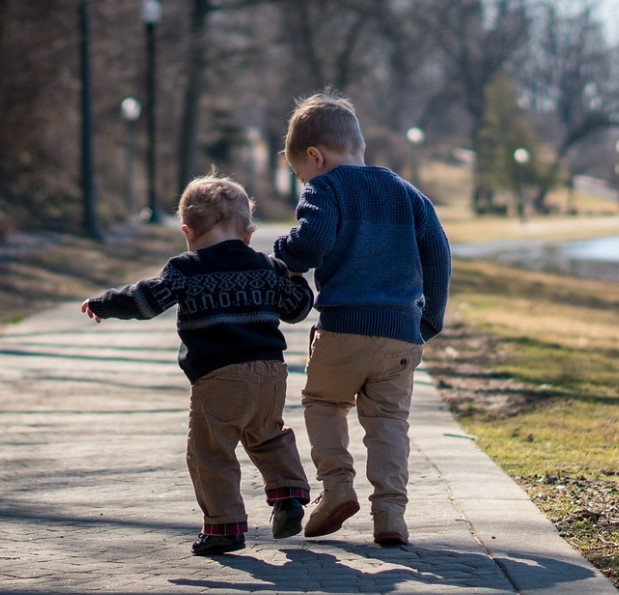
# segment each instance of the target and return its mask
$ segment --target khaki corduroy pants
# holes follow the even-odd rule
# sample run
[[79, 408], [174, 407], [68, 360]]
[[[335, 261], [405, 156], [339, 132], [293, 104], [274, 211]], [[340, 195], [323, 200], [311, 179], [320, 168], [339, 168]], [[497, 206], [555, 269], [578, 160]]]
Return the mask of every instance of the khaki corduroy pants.
[[191, 395], [187, 452], [187, 462], [198, 504], [204, 514], [204, 525], [225, 525], [246, 522], [247, 517], [240, 489], [241, 469], [234, 450], [240, 442], [263, 477], [266, 491], [287, 487], [310, 489], [300, 459], [293, 430], [285, 427], [282, 416], [286, 395], [287, 366], [280, 361], [255, 361], [227, 366], [210, 373], [200, 379], [192, 386]]
[[374, 489], [371, 498], [373, 512], [394, 508], [403, 512], [408, 501], [407, 495], [409, 444], [409, 415], [414, 373], [421, 360], [423, 349], [421, 345], [388, 338], [339, 333], [316, 330], [312, 339], [307, 370], [307, 379], [303, 394], [304, 415], [311, 446], [311, 455], [317, 470], [317, 477], [328, 491], [343, 482], [352, 482], [355, 474], [353, 459], [348, 449], [349, 439], [347, 416], [350, 409], [356, 405], [358, 418], [365, 431], [364, 442], [367, 449], [367, 476]]

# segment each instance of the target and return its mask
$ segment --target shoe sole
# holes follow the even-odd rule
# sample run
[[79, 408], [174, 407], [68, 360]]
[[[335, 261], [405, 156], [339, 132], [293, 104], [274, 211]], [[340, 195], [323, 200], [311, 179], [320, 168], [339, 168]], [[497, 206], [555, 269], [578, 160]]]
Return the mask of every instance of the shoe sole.
[[285, 522], [277, 531], [273, 530], [273, 539], [281, 539], [293, 536], [301, 532], [302, 528], [301, 522], [304, 515], [304, 509], [298, 509], [293, 516], [289, 515]]
[[334, 533], [340, 529], [344, 521], [356, 514], [360, 509], [359, 502], [351, 501], [342, 504], [334, 509], [332, 513], [323, 524], [308, 532], [308, 531], [306, 526], [305, 535], [307, 537], [316, 537]]
[[229, 546], [225, 546], [215, 547], [207, 549], [200, 551], [193, 551], [192, 549], [194, 555], [199, 556], [208, 556], [226, 554], [224, 553], [240, 550], [246, 547], [245, 543], [240, 543], [238, 544], [233, 544]]
[[386, 533], [381, 533], [375, 536], [374, 540], [378, 545], [388, 546], [407, 545], [408, 541], [406, 537], [402, 534], [397, 532], [384, 532]]

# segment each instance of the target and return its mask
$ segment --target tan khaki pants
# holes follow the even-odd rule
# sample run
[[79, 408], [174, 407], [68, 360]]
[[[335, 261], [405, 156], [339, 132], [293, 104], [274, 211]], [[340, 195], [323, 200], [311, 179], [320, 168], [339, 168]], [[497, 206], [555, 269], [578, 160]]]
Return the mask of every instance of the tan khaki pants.
[[393, 508], [403, 512], [407, 503], [408, 461], [409, 454], [408, 421], [414, 373], [422, 358], [422, 346], [398, 340], [316, 330], [312, 341], [307, 369], [307, 379], [303, 394], [304, 415], [311, 446], [312, 458], [317, 469], [317, 479], [323, 482], [325, 489], [332, 489], [341, 482], [352, 481], [355, 474], [352, 457], [348, 450], [349, 438], [347, 419], [348, 411], [356, 405], [359, 420], [365, 431], [364, 443], [367, 449], [367, 476], [374, 489], [371, 498], [373, 512]]
[[212, 525], [229, 525], [246, 522], [247, 517], [240, 490], [241, 470], [235, 451], [239, 441], [262, 475], [266, 491], [286, 487], [310, 489], [301, 463], [292, 429], [284, 427], [282, 416], [286, 393], [287, 368], [284, 363], [276, 361], [256, 361], [232, 365], [216, 370], [200, 379], [192, 386], [190, 408], [187, 462], [198, 503], [204, 514], [205, 527]]

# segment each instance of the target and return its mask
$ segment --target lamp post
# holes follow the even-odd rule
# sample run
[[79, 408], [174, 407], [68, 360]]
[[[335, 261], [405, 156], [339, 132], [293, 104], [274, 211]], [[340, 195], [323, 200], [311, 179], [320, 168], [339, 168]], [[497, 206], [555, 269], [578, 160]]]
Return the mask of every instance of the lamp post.
[[407, 138], [412, 145], [414, 150], [413, 159], [413, 183], [419, 186], [420, 172], [420, 148], [423, 144], [425, 139], [425, 133], [420, 127], [411, 127], [406, 134]]
[[133, 163], [135, 151], [135, 146], [136, 124], [141, 115], [141, 103], [136, 99], [132, 97], [128, 97], [123, 99], [120, 105], [121, 115], [126, 124], [127, 129], [126, 146], [126, 156], [125, 199], [125, 203], [128, 215], [131, 215], [133, 211]]
[[525, 221], [525, 193], [524, 189], [526, 174], [526, 166], [530, 160], [530, 152], [526, 149], [521, 147], [514, 150], [513, 157], [516, 163], [517, 191], [517, 212], [522, 222]]
[[80, 28], [80, 59], [81, 81], [81, 172], [84, 206], [84, 228], [87, 234], [97, 239], [103, 239], [98, 226], [96, 207], [96, 196], [94, 180], [94, 155], [92, 121], [92, 108], [90, 66], [90, 6], [88, 0], [81, 0], [79, 6]]
[[156, 141], [155, 136], [155, 28], [161, 19], [161, 5], [159, 0], [143, 0], [141, 18], [145, 25], [147, 45], [147, 73], [146, 78], [147, 94], [146, 109], [148, 142], [147, 151], [147, 174], [148, 196], [148, 208], [146, 220], [152, 223], [159, 223], [160, 219], [157, 207], [155, 180], [155, 147]]

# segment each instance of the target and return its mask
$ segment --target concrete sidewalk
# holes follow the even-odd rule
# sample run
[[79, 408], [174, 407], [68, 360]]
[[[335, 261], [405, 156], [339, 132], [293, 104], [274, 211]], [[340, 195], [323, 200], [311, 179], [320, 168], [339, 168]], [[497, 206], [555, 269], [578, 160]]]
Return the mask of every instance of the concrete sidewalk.
[[[339, 532], [322, 539], [306, 540], [302, 535], [279, 541], [273, 540], [260, 476], [242, 451], [243, 487], [250, 523], [246, 549], [216, 558], [193, 557], [189, 548], [201, 524], [184, 460], [189, 386], [176, 363], [177, 340], [173, 312], [148, 322], [105, 321], [97, 326], [79, 312], [79, 303], [70, 303], [30, 318], [8, 329], [0, 338], [0, 593], [218, 593], [327, 593], [526, 594], [599, 595], [618, 593], [611, 584], [564, 541], [521, 489], [478, 449], [445, 409], [424, 369], [417, 374], [411, 419], [410, 502], [407, 515], [411, 536], [411, 545], [385, 549], [373, 544], [362, 432], [353, 412], [350, 417], [352, 445], [358, 471], [356, 486], [362, 509]], [[294, 428], [315, 498], [319, 494], [304, 429], [300, 401], [309, 326], [314, 318], [296, 326], [283, 325], [289, 345], [287, 356], [290, 372], [286, 421]], [[257, 234], [255, 246], [268, 251], [275, 230], [269, 226]]]

